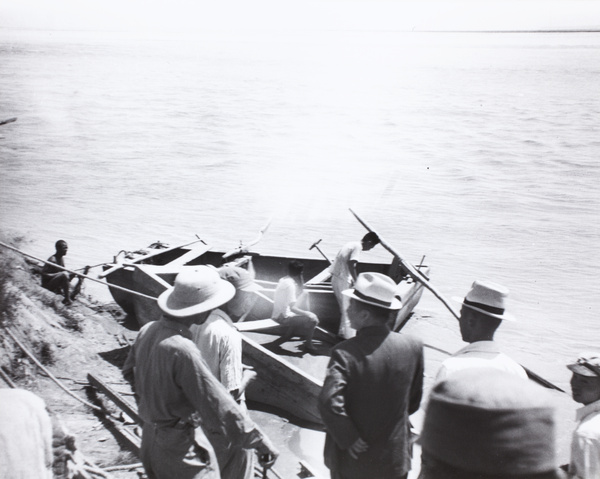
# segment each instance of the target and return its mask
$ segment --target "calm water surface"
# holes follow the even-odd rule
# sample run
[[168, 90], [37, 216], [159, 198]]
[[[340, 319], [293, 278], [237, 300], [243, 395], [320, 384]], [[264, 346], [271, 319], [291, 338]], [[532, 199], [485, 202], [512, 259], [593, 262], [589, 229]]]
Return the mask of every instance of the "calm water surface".
[[[205, 33], [193, 36], [143, 37], [114, 33], [0, 31], [0, 119], [18, 116], [18, 122], [0, 127], [0, 215], [2, 230], [28, 237], [27, 252], [44, 257], [51, 255], [56, 238], [65, 238], [70, 244], [68, 264], [76, 268], [108, 260], [121, 249], [136, 249], [158, 239], [175, 244], [193, 239], [195, 234], [222, 249], [252, 240], [271, 216], [272, 225], [257, 248], [263, 252], [312, 255], [309, 246], [321, 237], [323, 250], [332, 256], [344, 242], [362, 237], [364, 230], [347, 211], [352, 206], [412, 263], [424, 256], [432, 269], [432, 283], [447, 297], [464, 295], [474, 279], [491, 279], [511, 289], [511, 309], [520, 322], [503, 326], [498, 336], [508, 353], [565, 389], [570, 375], [563, 365], [584, 349], [598, 349], [600, 296], [598, 245], [600, 198], [600, 99], [597, 80], [600, 70], [600, 34], [441, 34], [370, 32]], [[416, 317], [439, 326], [441, 333], [458, 341], [456, 322], [438, 300], [426, 291]], [[364, 259], [387, 258], [379, 247]]]

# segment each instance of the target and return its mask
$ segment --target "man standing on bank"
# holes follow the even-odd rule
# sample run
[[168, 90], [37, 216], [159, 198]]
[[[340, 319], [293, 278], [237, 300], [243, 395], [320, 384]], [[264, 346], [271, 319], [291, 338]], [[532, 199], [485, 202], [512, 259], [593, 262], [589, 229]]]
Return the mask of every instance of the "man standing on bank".
[[211, 310], [229, 301], [236, 292], [232, 284], [220, 278], [215, 269], [200, 265], [196, 270], [179, 273], [173, 286], [159, 296], [158, 305], [164, 314], [160, 320], [146, 324], [140, 331], [123, 368], [124, 377], [135, 379], [135, 390], [139, 400], [139, 413], [144, 422], [142, 435], [141, 458], [149, 479], [216, 479], [220, 478], [219, 467], [212, 447], [200, 424], [220, 425], [230, 442], [230, 446], [257, 450], [260, 464], [270, 468], [279, 454], [270, 441], [242, 410], [229, 393], [211, 373], [191, 338], [190, 325], [205, 321]]
[[320, 411], [326, 429], [325, 462], [331, 471], [331, 479], [399, 479], [406, 478], [410, 469], [412, 452], [409, 434], [409, 415], [418, 410], [422, 395], [424, 361], [422, 342], [412, 336], [389, 331], [389, 317], [402, 307], [396, 296], [397, 285], [391, 278], [379, 273], [362, 273], [357, 278], [354, 288], [343, 292], [350, 300], [348, 314], [352, 327], [357, 330], [356, 336], [335, 346], [332, 352], [319, 402]]
[[[247, 385], [257, 374], [252, 370], [245, 370], [242, 361], [242, 335], [234, 326], [231, 318], [238, 319], [248, 311], [254, 304], [255, 293], [261, 289], [247, 270], [234, 266], [225, 266], [218, 270], [219, 276], [230, 283], [235, 287], [235, 296], [223, 305], [211, 311], [207, 319], [202, 324], [193, 324], [190, 328], [193, 340], [212, 373], [228, 391], [245, 412], [247, 411], [244, 392]], [[218, 423], [215, 427], [205, 427], [204, 431], [209, 439], [216, 453], [222, 479], [252, 479], [254, 475], [254, 455], [252, 450], [239, 447], [230, 447], [230, 440]]]
[[590, 479], [600, 477], [600, 353], [596, 352], [581, 353], [577, 361], [567, 366], [572, 372], [571, 384], [573, 400], [584, 405], [576, 412], [577, 426], [573, 434], [571, 446], [571, 458], [568, 472], [571, 477], [579, 479]]
[[498, 346], [494, 339], [495, 332], [504, 320], [514, 321], [513, 316], [506, 312], [506, 305], [508, 294], [508, 288], [492, 282], [475, 281], [465, 298], [452, 298], [456, 301], [462, 303], [459, 322], [462, 339], [470, 344], [443, 362], [437, 374], [435, 382], [440, 381], [457, 371], [472, 368], [492, 368], [512, 373], [524, 379], [528, 378], [527, 374], [523, 367], [505, 354], [500, 351]]
[[338, 253], [330, 268], [332, 276], [332, 288], [337, 299], [341, 315], [338, 336], [343, 339], [348, 339], [357, 333], [350, 325], [347, 312], [348, 302], [347, 298], [343, 295], [343, 291], [350, 289], [358, 277], [357, 266], [361, 251], [369, 251], [380, 242], [379, 238], [375, 232], [369, 232], [359, 241], [350, 242], [344, 245]]
[[56, 293], [62, 293], [64, 297], [63, 303], [67, 305], [71, 304], [72, 300], [70, 293], [70, 283], [74, 275], [63, 270], [55, 267], [47, 263], [52, 263], [65, 268], [64, 258], [68, 250], [67, 242], [63, 240], [59, 240], [55, 243], [56, 253], [48, 258], [42, 269], [42, 287]]

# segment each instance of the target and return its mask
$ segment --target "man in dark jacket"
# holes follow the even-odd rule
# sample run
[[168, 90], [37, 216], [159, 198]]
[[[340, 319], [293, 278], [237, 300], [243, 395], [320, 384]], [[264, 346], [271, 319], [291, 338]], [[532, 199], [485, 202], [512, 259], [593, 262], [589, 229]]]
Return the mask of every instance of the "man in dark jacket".
[[406, 478], [410, 469], [411, 454], [409, 415], [418, 409], [422, 395], [424, 359], [422, 342], [414, 337], [391, 332], [388, 325], [389, 316], [401, 307], [400, 301], [395, 297], [397, 286], [391, 278], [379, 273], [363, 273], [358, 276], [354, 288], [344, 292], [350, 299], [348, 314], [352, 327], [358, 331], [356, 337], [340, 343], [333, 349], [319, 403], [321, 415], [326, 428], [325, 462], [331, 471], [331, 479], [399, 479]]

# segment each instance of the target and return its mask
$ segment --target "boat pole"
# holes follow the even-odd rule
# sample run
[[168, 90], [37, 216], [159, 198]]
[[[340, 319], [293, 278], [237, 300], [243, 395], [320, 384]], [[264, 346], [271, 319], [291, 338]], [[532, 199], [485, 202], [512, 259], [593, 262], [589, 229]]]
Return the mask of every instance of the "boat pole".
[[333, 264], [331, 260], [318, 246], [322, 239], [319, 239], [319, 240], [312, 244], [309, 248], [309, 250], [316, 248], [318, 251], [330, 265]]
[[414, 280], [419, 282], [430, 291], [443, 303], [456, 319], [460, 319], [460, 315], [454, 310], [446, 299], [431, 285], [429, 281], [418, 269], [408, 262], [404, 260], [396, 250], [378, 233], [355, 212], [351, 208], [350, 211], [355, 217], [367, 230], [376, 234], [379, 238], [381, 245], [394, 256], [395, 256], [402, 265]]
[[14, 122], [18, 119], [15, 117], [0, 121], [0, 125], [3, 125]]
[[[408, 271], [411, 276], [422, 284], [436, 296], [448, 309], [458, 320], [460, 317], [449, 304], [447, 300], [433, 287], [420, 271], [412, 265], [401, 258], [395, 249], [391, 246], [367, 223], [355, 212], [351, 208], [350, 211], [355, 217], [367, 230], [376, 234], [379, 238], [381, 245], [399, 260], [399, 261]], [[551, 382], [545, 379], [529, 369], [521, 365], [527, 373], [528, 377], [543, 386], [563, 392], [565, 391]]]

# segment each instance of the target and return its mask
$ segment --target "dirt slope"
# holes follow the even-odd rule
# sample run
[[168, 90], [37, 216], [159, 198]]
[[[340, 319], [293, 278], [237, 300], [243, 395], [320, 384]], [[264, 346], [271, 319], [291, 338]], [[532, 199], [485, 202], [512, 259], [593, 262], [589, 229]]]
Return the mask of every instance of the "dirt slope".
[[[14, 386], [32, 391], [44, 399], [51, 413], [59, 418], [76, 440], [79, 451], [91, 462], [100, 467], [139, 463], [138, 459], [108, 426], [102, 416], [61, 389], [18, 346], [11, 334], [75, 395], [85, 401], [98, 405], [98, 399], [88, 385], [87, 374], [91, 372], [119, 392], [130, 394], [129, 385], [122, 379], [119, 367], [125, 359], [129, 342], [135, 338], [136, 332], [124, 327], [122, 314], [117, 306], [97, 304], [83, 293], [68, 308], [62, 304], [62, 298], [40, 287], [35, 265], [25, 261], [21, 256], [0, 248], [0, 368], [9, 381], [0, 380], [0, 387], [8, 387], [11, 381]], [[110, 472], [112, 478], [139, 477], [136, 471]]]

